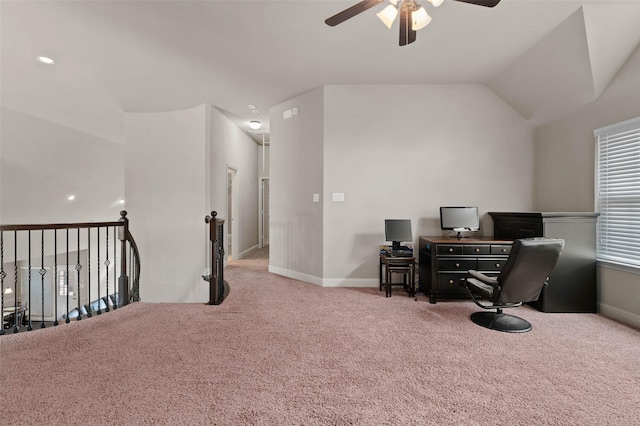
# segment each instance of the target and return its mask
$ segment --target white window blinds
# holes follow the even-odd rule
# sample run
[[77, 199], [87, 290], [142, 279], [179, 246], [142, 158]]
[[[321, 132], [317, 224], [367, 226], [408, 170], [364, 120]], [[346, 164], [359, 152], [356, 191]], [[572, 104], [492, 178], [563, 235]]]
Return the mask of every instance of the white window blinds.
[[597, 254], [598, 260], [608, 261], [628, 266], [640, 268], [640, 117], [595, 130], [597, 148], [596, 177], [596, 207], [599, 212]]

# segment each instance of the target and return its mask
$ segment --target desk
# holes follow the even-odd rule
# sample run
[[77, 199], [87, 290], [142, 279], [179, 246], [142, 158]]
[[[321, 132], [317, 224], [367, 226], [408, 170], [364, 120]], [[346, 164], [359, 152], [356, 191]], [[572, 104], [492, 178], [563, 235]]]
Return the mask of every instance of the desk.
[[[411, 256], [391, 256], [385, 253], [380, 253], [379, 260], [379, 289], [382, 290], [383, 283], [385, 286], [386, 294], [387, 298], [391, 296], [391, 285], [399, 285], [408, 286], [409, 295], [415, 297], [415, 257]], [[392, 283], [391, 276], [392, 273], [403, 273], [403, 283]], [[385, 278], [383, 282], [383, 265], [385, 270]], [[406, 282], [407, 273], [409, 276], [409, 283]]]
[[459, 285], [460, 279], [465, 277], [468, 270], [472, 269], [481, 272], [486, 275], [495, 276], [499, 274], [511, 251], [512, 241], [490, 237], [474, 237], [461, 239], [438, 236], [419, 236], [420, 262], [420, 289], [429, 295], [430, 303], [435, 304], [438, 298], [465, 298], [469, 297], [465, 289]]

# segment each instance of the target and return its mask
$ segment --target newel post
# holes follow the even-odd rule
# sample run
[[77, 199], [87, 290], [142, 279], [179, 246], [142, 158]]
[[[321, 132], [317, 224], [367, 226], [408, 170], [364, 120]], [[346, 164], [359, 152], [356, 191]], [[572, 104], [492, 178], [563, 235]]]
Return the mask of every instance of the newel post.
[[123, 210], [120, 212], [121, 216], [120, 220], [122, 224], [119, 228], [119, 238], [121, 246], [121, 251], [120, 274], [118, 282], [118, 307], [129, 304], [129, 278], [127, 274], [127, 239], [129, 233], [128, 224], [128, 219], [126, 218], [127, 212]]
[[209, 236], [211, 249], [210, 251], [211, 257], [210, 262], [211, 268], [209, 278], [209, 304], [216, 304], [219, 292], [218, 271], [218, 265], [216, 253], [216, 245], [218, 228], [217, 225], [217, 211], [212, 211], [210, 217], [208, 214], [205, 218], [205, 222], [209, 224]]

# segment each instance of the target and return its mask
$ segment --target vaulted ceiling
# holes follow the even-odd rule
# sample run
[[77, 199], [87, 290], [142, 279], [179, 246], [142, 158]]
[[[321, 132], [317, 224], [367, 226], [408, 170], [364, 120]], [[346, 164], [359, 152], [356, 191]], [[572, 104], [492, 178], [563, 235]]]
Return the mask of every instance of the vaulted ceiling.
[[[0, 1], [1, 39], [0, 60], [1, 72], [0, 101], [3, 106], [117, 142], [123, 142], [123, 112], [149, 112], [178, 110], [206, 103], [214, 105], [247, 132], [249, 120], [258, 119], [268, 128], [269, 108], [318, 86], [336, 84], [484, 84], [534, 124], [550, 122], [598, 98], [640, 44], [640, 0], [504, 0], [492, 9], [447, 0], [437, 9], [425, 0], [421, 1], [434, 20], [418, 33], [416, 43], [398, 47], [397, 24], [389, 31], [375, 16], [384, 3], [333, 28], [324, 24], [324, 19], [359, 1], [215, 1], [174, 0], [170, 1], [13, 1]], [[34, 61], [38, 55], [52, 56], [57, 62], [52, 67]], [[251, 113], [249, 105], [255, 105], [260, 114]]]

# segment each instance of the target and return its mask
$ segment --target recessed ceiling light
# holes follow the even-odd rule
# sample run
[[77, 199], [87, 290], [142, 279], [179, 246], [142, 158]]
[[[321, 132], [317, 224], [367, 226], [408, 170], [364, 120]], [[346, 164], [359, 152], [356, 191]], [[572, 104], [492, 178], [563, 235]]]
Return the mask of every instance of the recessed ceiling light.
[[73, 201], [75, 199], [75, 195], [70, 195], [66, 198], [70, 201]]
[[260, 121], [250, 121], [249, 124], [250, 127], [255, 130], [259, 129], [261, 126], [262, 125]]
[[55, 60], [54, 60], [51, 58], [44, 56], [39, 56], [35, 58], [40, 62], [46, 64], [51, 65], [55, 64]]

